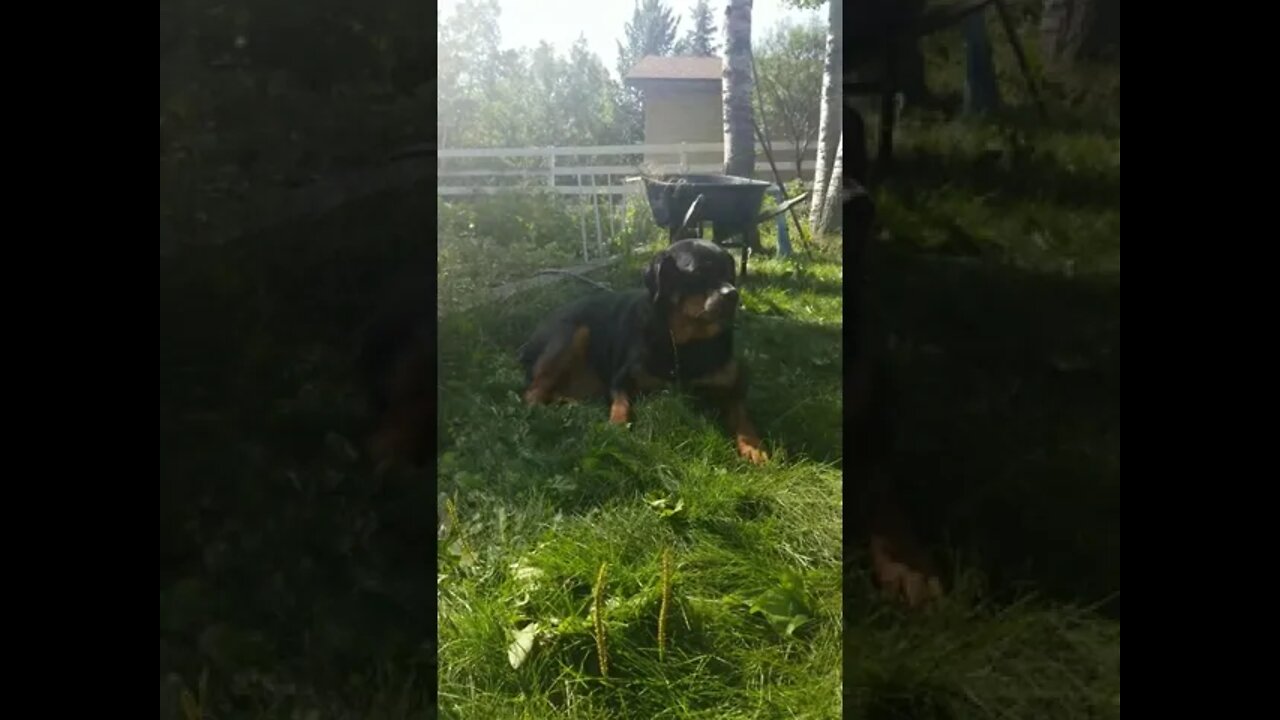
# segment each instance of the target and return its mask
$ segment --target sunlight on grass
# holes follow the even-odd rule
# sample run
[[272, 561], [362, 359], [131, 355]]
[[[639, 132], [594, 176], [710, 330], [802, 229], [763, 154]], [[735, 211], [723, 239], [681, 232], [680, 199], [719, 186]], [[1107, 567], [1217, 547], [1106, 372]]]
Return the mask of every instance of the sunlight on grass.
[[[455, 307], [484, 289], [578, 262], [580, 209], [534, 197], [431, 208], [428, 185], [354, 202], [332, 213], [225, 246], [191, 247], [161, 262], [161, 700], [165, 717], [424, 717], [438, 688], [442, 715], [466, 718], [834, 718], [843, 709], [864, 718], [1110, 718], [1119, 717], [1119, 75], [1103, 72], [1069, 93], [1055, 91], [1047, 124], [1029, 112], [1001, 43], [995, 44], [1008, 111], [981, 123], [908, 112], [901, 125], [898, 172], [876, 192], [880, 231], [874, 289], [894, 381], [897, 451], [889, 469], [920, 531], [945, 563], [949, 596], [930, 612], [910, 616], [879, 596], [868, 577], [863, 537], [842, 550], [843, 520], [843, 278], [838, 237], [788, 259], [753, 257], [736, 338], [751, 379], [748, 405], [775, 460], [763, 468], [741, 462], [721, 425], [684, 396], [663, 392], [638, 402], [631, 428], [611, 427], [604, 404], [530, 409], [521, 404], [515, 350], [545, 311], [585, 287], [572, 279], [446, 317], [439, 337], [439, 487], [423, 472], [374, 473], [358, 451], [365, 421], [353, 343], [391, 277], [436, 252], [442, 304]], [[631, 203], [608, 250], [632, 254], [599, 277], [620, 288], [639, 286], [641, 266], [661, 244], [643, 203]], [[931, 64], [930, 83], [940, 93], [958, 90], [957, 38], [951, 44], [947, 73]], [[434, 577], [423, 564], [435, 504], [443, 521]], [[435, 592], [438, 636], [428, 615]]]
[[[784, 260], [760, 261], [745, 286], [740, 346], [756, 373], [750, 407], [778, 460], [761, 469], [739, 461], [723, 428], [686, 398], [664, 393], [639, 401], [631, 429], [608, 427], [604, 404], [528, 409], [514, 394], [521, 381], [511, 356], [529, 322], [564, 296], [583, 291], [572, 283], [511, 311], [487, 310], [484, 318], [445, 321], [441, 329], [441, 492], [456, 494], [463, 517], [456, 532], [478, 547], [478, 562], [465, 568], [448, 541], [441, 544], [441, 698], [462, 717], [517, 717], [536, 708], [569, 716], [739, 717], [796, 713], [805, 718], [839, 716], [841, 490], [838, 466], [840, 410], [840, 273], [830, 255], [802, 264]], [[610, 672], [605, 680], [592, 621], [592, 585], [601, 567], [608, 566], [604, 624]], [[782, 342], [769, 342], [772, 327], [750, 313], [754, 298], [768, 298], [773, 322], [788, 322]], [[671, 552], [670, 616], [659, 646], [659, 619], [663, 602], [663, 553]], [[517, 668], [501, 660], [516, 641], [532, 646]], [[638, 265], [614, 271], [614, 286], [638, 285]], [[827, 426], [826, 437], [802, 438], [806, 418]], [[778, 371], [788, 366], [804, 367], [804, 374]], [[816, 442], [823, 459], [809, 457]]]

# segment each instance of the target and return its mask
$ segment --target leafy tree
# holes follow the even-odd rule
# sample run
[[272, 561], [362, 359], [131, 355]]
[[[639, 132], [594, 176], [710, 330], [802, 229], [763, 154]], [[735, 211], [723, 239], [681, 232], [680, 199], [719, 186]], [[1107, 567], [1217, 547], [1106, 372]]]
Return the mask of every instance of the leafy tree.
[[440, 123], [447, 128], [449, 146], [518, 146], [564, 144], [611, 144], [619, 142], [619, 85], [612, 79], [602, 61], [588, 50], [585, 39], [579, 37], [565, 58], [546, 42], [532, 49], [518, 50], [502, 49], [498, 25], [498, 5], [492, 0], [466, 0], [452, 17], [440, 25], [439, 48], [440, 86], [437, 105]]
[[765, 36], [756, 55], [757, 71], [760, 84], [756, 92], [756, 98], [771, 135], [788, 139], [795, 154], [797, 175], [803, 171], [802, 157], [817, 139], [821, 108], [823, 64], [827, 30], [820, 24], [795, 25], [784, 23], [777, 26]]
[[692, 26], [677, 46], [677, 54], [707, 57], [712, 57], [716, 55], [719, 49], [715, 39], [715, 33], [716, 29], [713, 14], [707, 0], [698, 0], [697, 4], [692, 8], [691, 13]]
[[160, 4], [161, 242], [169, 250], [190, 242], [219, 241], [243, 232], [246, 220], [280, 204], [278, 194], [332, 170], [375, 162], [395, 148], [431, 137], [427, 105], [436, 96], [436, 72], [430, 57], [429, 10], [423, 3], [403, 0], [352, 3], [341, 0], [319, 0], [301, 4], [285, 0], [176, 0]]
[[624, 76], [641, 58], [650, 55], [662, 56], [671, 54], [675, 48], [679, 22], [670, 7], [661, 0], [638, 0], [634, 8], [631, 20], [624, 25], [625, 44], [619, 41], [618, 48], [619, 59], [617, 69], [620, 76]]
[[[679, 21], [663, 0], [637, 0], [631, 20], [624, 25], [625, 44], [619, 41], [617, 69], [620, 78], [624, 78], [641, 58], [652, 55], [659, 56], [671, 55], [675, 50]], [[623, 93], [619, 119], [624, 142], [639, 142], [643, 134], [643, 120], [641, 100], [638, 91], [628, 88]]]

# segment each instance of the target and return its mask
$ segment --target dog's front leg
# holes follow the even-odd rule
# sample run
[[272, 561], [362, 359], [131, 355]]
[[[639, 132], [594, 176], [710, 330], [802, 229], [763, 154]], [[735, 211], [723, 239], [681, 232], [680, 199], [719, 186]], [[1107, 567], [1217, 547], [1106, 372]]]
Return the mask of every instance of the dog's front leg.
[[768, 461], [768, 454], [763, 448], [763, 443], [747, 411], [745, 402], [747, 382], [745, 370], [735, 361], [725, 366], [722, 370], [699, 380], [695, 384], [719, 409], [728, 427], [729, 432], [734, 436], [739, 455], [754, 464], [762, 464]]
[[631, 394], [624, 389], [616, 389], [611, 392], [611, 401], [609, 422], [616, 425], [625, 425], [630, 422]]
[[724, 406], [724, 413], [730, 431], [735, 437], [739, 455], [755, 464], [762, 464], [768, 461], [768, 455], [756, 430], [747, 413], [744, 400], [740, 397], [734, 397], [726, 402]]
[[630, 422], [631, 410], [631, 403], [636, 391], [635, 371], [637, 367], [632, 363], [628, 363], [615, 374], [610, 383], [610, 398], [611, 402], [609, 422], [616, 425], [625, 425]]

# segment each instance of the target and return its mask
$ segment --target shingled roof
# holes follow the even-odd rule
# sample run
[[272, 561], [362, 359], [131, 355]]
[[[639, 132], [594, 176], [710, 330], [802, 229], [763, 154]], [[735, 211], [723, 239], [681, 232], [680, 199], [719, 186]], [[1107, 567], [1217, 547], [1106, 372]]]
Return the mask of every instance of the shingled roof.
[[645, 56], [625, 75], [625, 80], [673, 80], [720, 81], [723, 69], [721, 57], [675, 56]]

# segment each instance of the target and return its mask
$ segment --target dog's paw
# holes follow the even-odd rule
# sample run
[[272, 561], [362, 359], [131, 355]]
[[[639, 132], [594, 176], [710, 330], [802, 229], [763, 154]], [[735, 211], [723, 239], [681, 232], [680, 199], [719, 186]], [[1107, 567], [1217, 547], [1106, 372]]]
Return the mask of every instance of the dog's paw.
[[739, 439], [738, 444], [738, 451], [740, 456], [745, 459], [754, 464], [759, 465], [766, 463], [769, 459], [769, 455], [760, 445], [758, 441], [743, 439]]
[[919, 608], [941, 597], [943, 593], [941, 582], [924, 553], [908, 543], [897, 542], [885, 536], [877, 535], [871, 538], [871, 556], [876, 582], [881, 589], [913, 608]]

